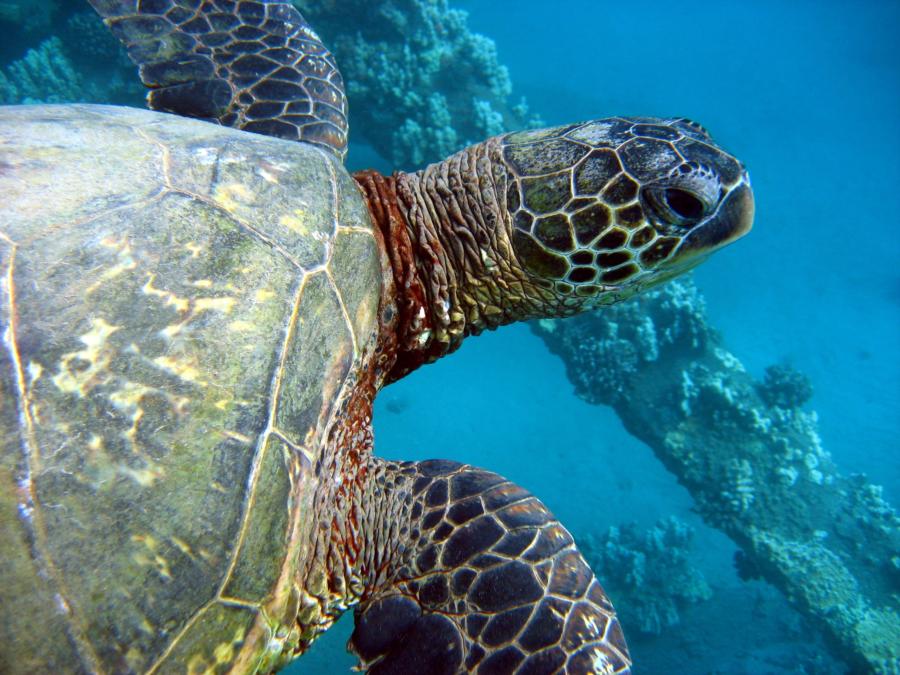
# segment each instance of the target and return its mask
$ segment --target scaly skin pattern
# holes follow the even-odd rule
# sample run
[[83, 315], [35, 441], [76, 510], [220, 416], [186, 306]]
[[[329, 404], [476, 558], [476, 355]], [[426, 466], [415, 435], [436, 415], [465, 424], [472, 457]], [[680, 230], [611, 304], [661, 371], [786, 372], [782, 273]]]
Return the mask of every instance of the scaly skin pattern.
[[[349, 607], [358, 604], [355, 631], [349, 646], [371, 673], [544, 672], [629, 673], [630, 659], [615, 611], [567, 532], [540, 502], [523, 489], [490, 472], [452, 462], [390, 462], [374, 457], [371, 418], [373, 397], [395, 371], [401, 350], [399, 294], [385, 251], [380, 338], [364, 369], [339, 405], [339, 424], [334, 425], [315, 471], [320, 480], [311, 508], [316, 526], [300, 575], [303, 580], [297, 619], [301, 653]], [[379, 235], [381, 246], [391, 246]]]
[[745, 170], [738, 160], [719, 148], [699, 125], [683, 119], [613, 118], [548, 129], [507, 134], [470, 147], [413, 175], [399, 172], [389, 179], [368, 171], [356, 175], [386, 241], [399, 292], [400, 352], [391, 380], [455, 350], [466, 336], [524, 319], [570, 316], [590, 308], [616, 303], [682, 273], [751, 229], [754, 202]]
[[388, 373], [392, 357], [374, 359], [372, 375], [359, 383], [342, 409], [347, 423], [337, 426], [328, 444], [335, 450], [324, 453], [319, 488], [313, 508], [318, 526], [304, 575], [306, 581], [298, 614], [303, 650], [348, 607], [359, 603], [350, 647], [370, 673], [456, 673], [464, 671], [490, 673], [629, 673], [630, 659], [614, 610], [565, 528], [529, 492], [490, 472], [448, 461], [390, 462], [371, 456], [371, 396], [376, 381]]
[[[590, 663], [624, 672], [628, 656], [613, 613], [568, 535], [534, 498], [492, 474], [448, 463], [396, 464], [372, 457], [371, 409], [374, 396], [393, 370], [399, 351], [398, 293], [380, 229], [373, 228], [360, 193], [332, 158], [315, 149], [158, 113], [93, 106], [4, 108], [2, 148], [0, 182], [7, 199], [0, 238], [2, 335], [0, 498], [2, 661], [10, 672], [270, 672], [300, 652], [347, 607], [361, 602], [354, 647], [365, 665], [397, 672], [428, 660], [431, 670], [542, 664]], [[403, 644], [430, 645], [450, 641], [449, 655], [404, 651]]]
[[289, 1], [239, 2], [232, 0], [207, 0], [203, 3], [180, 0], [157, 0], [137, 3], [132, 0], [88, 0], [117, 38], [121, 40], [139, 71], [142, 82], [149, 88], [147, 103], [151, 109], [216, 121], [223, 125], [280, 138], [315, 144], [344, 159], [348, 135], [347, 106], [343, 80], [334, 59], [295, 7]]
[[[567, 316], [591, 307], [618, 301], [680, 273], [750, 229], [754, 207], [745, 172], [738, 162], [717, 148], [702, 129], [684, 120], [612, 119], [491, 139], [417, 173], [386, 178], [370, 171], [356, 175], [382, 237], [394, 279], [382, 315], [381, 357], [372, 376], [373, 389], [455, 349], [465, 336], [525, 318]], [[316, 558], [331, 560], [309, 578], [323, 578], [318, 606], [326, 623], [351, 602], [360, 601], [351, 648], [370, 672], [630, 672], [630, 659], [613, 609], [566, 531], [533, 496], [492, 473], [448, 462], [390, 463], [371, 458], [365, 431], [341, 428], [348, 436], [335, 445], [363, 448], [359, 451], [326, 453], [337, 462], [331, 473], [338, 488], [321, 506], [341, 504]]]
[[392, 566], [373, 559], [374, 584], [359, 610], [351, 647], [372, 673], [421, 672], [521, 672], [624, 673], [630, 664], [627, 648], [611, 604], [574, 544], [573, 539], [537, 499], [523, 489], [490, 472], [447, 461], [396, 463], [375, 461], [370, 468], [369, 490], [372, 503], [380, 503], [391, 494], [395, 512], [383, 514], [377, 531], [390, 533], [388, 540], [408, 541], [408, 550], [395, 552]]
[[[372, 456], [371, 401], [383, 385], [455, 348], [465, 335], [531, 316], [560, 316], [625, 297], [680, 271], [749, 229], [752, 207], [745, 175], [735, 161], [705, 142], [708, 163], [662, 161], [680, 141], [651, 142], [638, 133], [662, 134], [683, 122], [630, 122], [630, 136], [614, 148], [624, 159], [608, 173], [591, 164], [589, 183], [577, 187], [577, 175], [611, 137], [602, 121], [531, 136], [505, 136], [468, 149], [418, 174], [351, 179], [330, 152], [161, 114], [103, 107], [73, 106], [5, 109], [0, 140], [0, 187], [8, 199], [0, 242], [0, 317], [2, 324], [0, 423], [0, 540], [9, 554], [0, 570], [0, 656], [13, 672], [269, 672], [301, 652], [348, 607], [358, 603], [352, 648], [371, 672], [630, 672], [630, 661], [615, 614], [567, 532], [533, 496], [492, 473], [448, 462], [388, 463]], [[644, 175], [627, 220], [584, 234], [576, 216], [608, 199], [609, 185], [627, 173]], [[607, 233], [627, 228], [628, 262], [593, 258], [593, 280], [584, 279], [585, 247], [601, 246]], [[521, 226], [515, 191], [533, 220], [565, 218], [579, 243], [547, 238], [544, 225]], [[677, 246], [659, 255], [653, 238], [678, 237]], [[536, 202], [534, 192], [541, 176], [549, 178]], [[588, 194], [562, 200], [574, 188]]]

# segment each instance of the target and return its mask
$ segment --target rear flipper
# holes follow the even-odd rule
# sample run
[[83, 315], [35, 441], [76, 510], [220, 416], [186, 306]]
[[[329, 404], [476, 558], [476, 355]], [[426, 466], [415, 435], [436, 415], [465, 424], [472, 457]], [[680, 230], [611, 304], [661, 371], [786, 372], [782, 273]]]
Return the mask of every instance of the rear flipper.
[[[390, 463], [377, 461], [386, 491], [376, 497], [404, 508], [377, 509], [402, 522], [380, 522], [367, 542], [381, 549], [399, 547], [392, 556], [397, 564], [379, 564], [382, 579], [355, 610], [356, 627], [348, 646], [370, 673], [455, 673], [465, 671], [481, 673], [630, 673], [630, 659], [615, 612], [597, 580], [574, 545], [572, 537], [538, 500], [523, 489], [492, 473], [451, 462]], [[399, 535], [400, 542], [377, 541]]]

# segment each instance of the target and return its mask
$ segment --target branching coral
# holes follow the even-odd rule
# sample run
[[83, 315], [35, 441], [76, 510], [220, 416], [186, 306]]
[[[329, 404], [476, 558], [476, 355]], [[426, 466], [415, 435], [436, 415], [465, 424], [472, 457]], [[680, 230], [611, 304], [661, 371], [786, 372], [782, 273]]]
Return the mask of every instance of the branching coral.
[[78, 12], [67, 16], [61, 33], [46, 38], [19, 59], [0, 69], [0, 104], [27, 103], [107, 102], [139, 102], [143, 92], [132, 64], [128, 62], [123, 50], [97, 17], [91, 12]]
[[[509, 129], [536, 125], [538, 120], [529, 118], [526, 103], [510, 103], [512, 89], [507, 69], [499, 62], [494, 42], [469, 30], [465, 12], [448, 8], [447, 0], [346, 0], [342, 2], [294, 1], [336, 55], [348, 89], [353, 133], [365, 138], [379, 153], [399, 168], [413, 169], [441, 159], [464, 146]], [[0, 102], [41, 101], [45, 102], [94, 101], [138, 103], [140, 87], [133, 67], [122, 62], [122, 52], [95, 15], [66, 6], [62, 18], [64, 29], [30, 51], [21, 61], [0, 70]], [[23, 22], [22, 3], [0, 0], [9, 21]], [[27, 12], [29, 19], [44, 10], [52, 11], [54, 4], [45, 0]]]
[[508, 129], [534, 125], [538, 120], [528, 118], [527, 105], [510, 103], [511, 87], [508, 71], [499, 61], [493, 41], [470, 31], [464, 11], [448, 9], [447, 0], [347, 0], [341, 3], [295, 0], [296, 4], [335, 53], [349, 91], [352, 129], [361, 133], [383, 155], [399, 167], [412, 168], [441, 159], [464, 146]]
[[626, 629], [635, 628], [645, 633], [656, 634], [680, 622], [679, 611], [687, 605], [710, 599], [711, 591], [702, 574], [691, 565], [689, 556], [694, 530], [675, 517], [669, 517], [642, 533], [635, 524], [613, 527], [600, 537], [588, 535], [580, 544], [587, 561], [603, 582], [607, 591], [614, 600]]
[[536, 323], [533, 328], [564, 361], [577, 393], [590, 401], [613, 405], [629, 432], [643, 440], [690, 491], [704, 520], [726, 532], [741, 548], [740, 571], [744, 576], [760, 575], [783, 591], [792, 604], [824, 631], [828, 642], [840, 647], [840, 656], [859, 672], [900, 673], [900, 595], [897, 584], [900, 555], [900, 518], [865, 477], [841, 475], [820, 442], [816, 413], [800, 409], [812, 392], [806, 377], [780, 365], [769, 369], [763, 382], [756, 382], [707, 324], [702, 300], [690, 282], [681, 280], [626, 303], [565, 321]]
[[85, 100], [90, 97], [87, 85], [64, 53], [61, 40], [56, 37], [51, 37], [42, 42], [38, 48], [29, 50], [23, 58], [14, 62], [7, 68], [0, 71], [0, 103], [34, 103], [38, 102], [57, 103]]

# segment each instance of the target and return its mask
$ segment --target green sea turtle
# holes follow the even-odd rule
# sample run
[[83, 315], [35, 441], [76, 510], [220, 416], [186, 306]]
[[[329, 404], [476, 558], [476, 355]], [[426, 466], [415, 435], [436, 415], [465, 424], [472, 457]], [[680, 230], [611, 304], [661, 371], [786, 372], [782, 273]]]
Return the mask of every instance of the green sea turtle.
[[626, 673], [629, 655], [612, 607], [567, 532], [534, 496], [493, 473], [449, 461], [393, 462], [372, 455], [371, 402], [382, 386], [456, 348], [465, 336], [524, 318], [562, 316], [616, 301], [681, 272], [751, 228], [752, 198], [745, 170], [698, 126], [683, 119], [617, 118], [495, 137], [416, 173], [348, 175], [342, 164], [347, 138], [347, 107], [342, 81], [332, 57], [290, 2], [212, 0], [90, 0], [139, 66], [154, 111], [87, 105], [0, 108], [0, 626], [0, 661], [5, 672], [270, 672], [305, 650], [346, 608], [356, 605], [356, 627], [349, 645], [363, 667], [378, 673], [527, 672]]

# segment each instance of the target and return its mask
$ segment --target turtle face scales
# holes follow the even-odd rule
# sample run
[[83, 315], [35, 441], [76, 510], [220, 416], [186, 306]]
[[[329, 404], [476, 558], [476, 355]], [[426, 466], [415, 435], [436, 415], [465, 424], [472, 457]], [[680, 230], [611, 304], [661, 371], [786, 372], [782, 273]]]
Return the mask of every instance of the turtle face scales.
[[512, 248], [520, 264], [539, 285], [564, 298], [581, 299], [581, 307], [613, 303], [673, 277], [698, 264], [713, 251], [741, 237], [752, 227], [753, 201], [748, 175], [738, 160], [715, 145], [703, 127], [684, 119], [610, 118], [570, 126], [508, 134], [500, 138], [503, 163], [508, 173], [505, 203], [509, 219]]
[[590, 308], [617, 302], [690, 269], [714, 251], [744, 235], [752, 226], [753, 199], [746, 171], [738, 160], [718, 147], [702, 127], [684, 119], [616, 118], [502, 135], [467, 148], [414, 174], [399, 172], [389, 179], [367, 171], [356, 175], [384, 239], [399, 295], [401, 356], [394, 378], [454, 350], [466, 336], [524, 319], [570, 316]]

